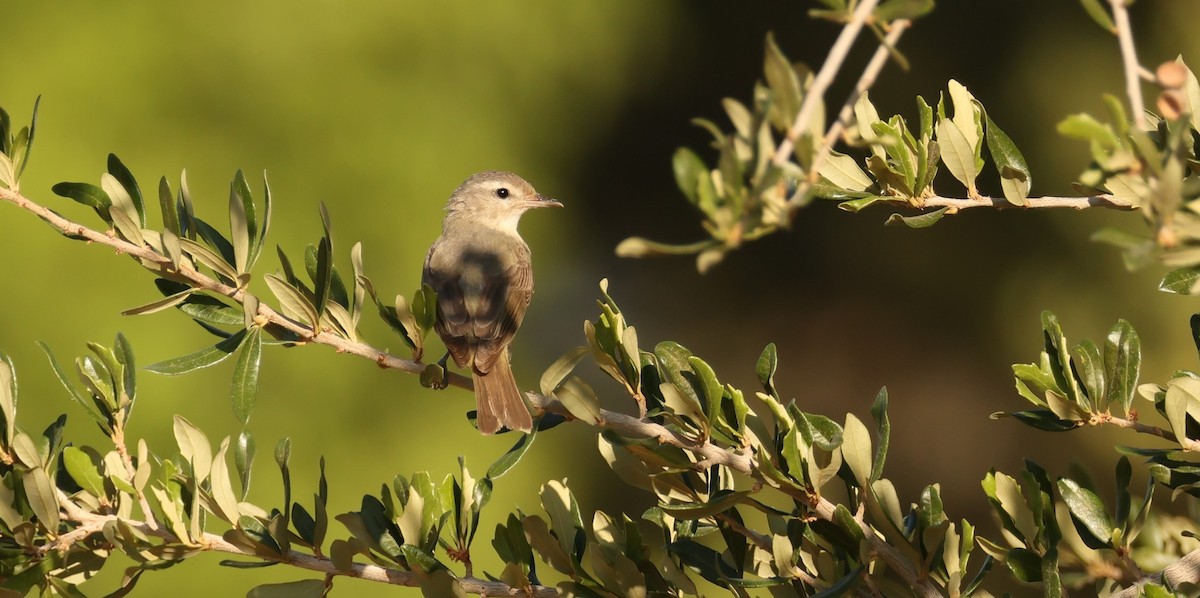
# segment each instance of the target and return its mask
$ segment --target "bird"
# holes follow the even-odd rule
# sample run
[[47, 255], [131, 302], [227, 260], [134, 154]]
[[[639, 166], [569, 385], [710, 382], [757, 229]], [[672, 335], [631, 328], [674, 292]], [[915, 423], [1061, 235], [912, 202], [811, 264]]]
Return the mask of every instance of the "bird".
[[436, 316], [433, 325], [448, 350], [439, 363], [443, 366], [450, 355], [457, 365], [471, 372], [477, 408], [477, 428], [485, 435], [495, 434], [502, 429], [530, 432], [533, 420], [512, 372], [509, 346], [522, 322], [534, 290], [530, 249], [517, 230], [520, 217], [531, 208], [562, 207], [560, 201], [542, 196], [523, 178], [510, 172], [486, 171], [469, 176], [451, 195], [446, 205], [441, 234], [430, 247], [424, 263], [422, 281], [436, 292]]

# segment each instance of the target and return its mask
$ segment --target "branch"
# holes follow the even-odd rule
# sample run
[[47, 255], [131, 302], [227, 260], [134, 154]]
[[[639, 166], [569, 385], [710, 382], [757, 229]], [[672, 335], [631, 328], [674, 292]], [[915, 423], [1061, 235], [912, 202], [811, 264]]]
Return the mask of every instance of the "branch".
[[[185, 265], [176, 271], [168, 258], [155, 252], [147, 246], [139, 246], [118, 238], [112, 233], [102, 233], [67, 219], [12, 190], [0, 188], [0, 198], [35, 214], [64, 235], [83, 238], [90, 242], [112, 247], [119, 253], [130, 255], [160, 266], [160, 271], [185, 279], [197, 288], [228, 297], [239, 303], [243, 303], [245, 292], [243, 288], [232, 287]], [[324, 331], [314, 334], [311, 329], [285, 317], [261, 301], [257, 314], [269, 323], [291, 331], [306, 341], [330, 346], [340, 353], [349, 353], [368, 358], [385, 368], [419, 374], [425, 367], [421, 362], [397, 357], [365, 344], [352, 341]], [[447, 372], [447, 380], [450, 384], [469, 389], [473, 387], [470, 378], [457, 374]]]
[[136, 484], [132, 483], [136, 476], [136, 469], [133, 464], [132, 458], [125, 443], [124, 428], [124, 423], [118, 420], [113, 428], [111, 439], [124, 466], [129, 479], [135, 490], [135, 497], [146, 518], [146, 524], [155, 529], [159, 526], [147, 499], [142, 489], [138, 488]]
[[1161, 572], [1150, 575], [1139, 580], [1132, 585], [1112, 595], [1112, 598], [1134, 598], [1142, 595], [1142, 587], [1150, 583], [1175, 587], [1185, 583], [1200, 584], [1200, 548], [1190, 552], [1175, 562], [1168, 566]]
[[947, 207], [952, 212], [970, 208], [987, 207], [998, 209], [1018, 208], [1023, 209], [1070, 208], [1080, 210], [1093, 207], [1100, 207], [1128, 211], [1139, 209], [1136, 205], [1108, 194], [1091, 196], [1075, 197], [1047, 196], [1026, 199], [1028, 205], [1020, 206], [1009, 202], [1004, 197], [952, 198], [937, 196], [924, 198], [920, 207], [929, 208]]
[[[414, 572], [368, 564], [353, 563], [349, 572], [339, 570], [330, 559], [290, 549], [278, 562], [328, 575], [341, 575], [376, 582], [402, 586], [421, 587], [421, 578]], [[154, 536], [171, 543], [187, 544], [202, 550], [233, 554], [263, 560], [267, 560], [226, 541], [222, 536], [206, 532], [193, 544], [182, 540], [167, 530], [152, 526], [143, 521], [123, 520], [123, 522], [149, 536]], [[496, 582], [470, 577], [461, 577], [456, 579], [466, 593], [489, 596], [512, 595], [535, 597], [549, 597], [558, 595], [557, 588], [535, 585], [525, 588], [513, 587], [501, 582]], [[79, 528], [61, 536], [58, 541], [43, 547], [43, 554], [54, 549], [63, 549], [93, 533], [99, 533], [107, 522], [119, 519], [113, 515], [98, 515], [77, 509], [67, 510], [67, 517], [80, 524]]]
[[855, 105], [861, 95], [867, 91], [874, 83], [890, 55], [891, 51], [898, 43], [905, 30], [912, 25], [909, 19], [901, 19], [892, 23], [891, 29], [885, 39], [876, 50], [852, 91], [844, 103], [837, 118], [830, 126], [812, 162], [808, 178], [801, 183], [788, 202], [788, 207], [792, 209], [800, 207], [813, 183], [819, 178], [816, 174], [828, 156], [837, 140], [853, 118]]
[[[0, 188], [0, 198], [34, 213], [63, 234], [80, 237], [161, 266], [162, 270], [184, 278], [198, 288], [226, 296], [240, 303], [244, 300], [244, 290], [229, 286], [191, 268], [174, 271], [169, 259], [144, 246], [138, 246], [120, 239], [113, 234], [104, 234], [68, 220], [14, 191]], [[723, 465], [752, 477], [757, 469], [754, 459], [743, 452], [725, 449], [706, 440], [698, 443], [660, 424], [617, 412], [600, 409], [596, 427], [614, 430], [629, 436], [652, 438], [700, 456], [699, 466]], [[349, 340], [327, 332], [317, 333], [286, 318], [260, 301], [258, 315], [271, 323], [293, 331], [309, 342], [331, 346], [339, 352], [355, 354], [372, 360], [382, 367], [419, 374], [425, 367], [421, 362], [399, 358], [365, 344]], [[868, 524], [861, 523], [872, 552], [900, 574], [921, 597], [941, 596], [935, 586], [920, 574], [899, 550], [886, 543]], [[353, 576], [400, 585], [419, 585], [414, 574], [370, 565], [355, 565]], [[340, 574], [329, 560], [293, 551], [287, 555], [288, 562], [297, 566], [327, 573]], [[817, 517], [833, 522], [835, 505], [823, 497], [781, 490], [809, 505]], [[468, 592], [493, 594], [515, 592], [514, 588], [468, 577], [459, 579]], [[569, 411], [556, 400], [531, 392], [526, 394], [535, 408], [571, 417]], [[247, 554], [237, 547], [212, 534], [204, 534], [206, 549], [239, 554]], [[97, 517], [114, 518], [108, 515], [94, 515], [68, 509], [69, 518], [86, 525]], [[175, 536], [165, 529], [153, 529], [145, 522], [129, 522], [142, 527], [147, 534], [169, 539]], [[448, 373], [448, 383], [467, 389], [473, 388], [469, 377]]]
[[1140, 130], [1144, 130], [1148, 128], [1143, 97], [1140, 88], [1139, 76], [1142, 69], [1138, 61], [1132, 35], [1131, 26], [1126, 6], [1127, 0], [1108, 0], [1112, 7], [1124, 68], [1126, 91], [1130, 104], [1135, 126]]
[[793, 124], [774, 154], [772, 161], [776, 167], [780, 167], [788, 160], [796, 141], [807, 127], [812, 115], [841, 66], [849, 50], [862, 27], [873, 11], [879, 0], [862, 0], [854, 12], [831, 48], [825, 61], [809, 87]]
[[1200, 452], [1200, 441], [1188, 438], [1181, 442], [1174, 433], [1161, 427], [1145, 424], [1132, 419], [1126, 419], [1108, 414], [1097, 414], [1089, 423], [1096, 425], [1108, 423], [1124, 428], [1131, 429], [1136, 432], [1156, 436], [1170, 441], [1179, 443], [1184, 450], [1196, 452]]

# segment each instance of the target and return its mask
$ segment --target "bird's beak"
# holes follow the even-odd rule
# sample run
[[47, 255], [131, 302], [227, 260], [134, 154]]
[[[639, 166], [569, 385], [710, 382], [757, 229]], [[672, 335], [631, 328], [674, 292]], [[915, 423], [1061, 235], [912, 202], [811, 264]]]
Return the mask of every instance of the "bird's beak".
[[542, 207], [563, 207], [562, 203], [555, 199], [546, 197], [538, 194], [535, 199], [529, 202], [529, 207], [533, 208]]

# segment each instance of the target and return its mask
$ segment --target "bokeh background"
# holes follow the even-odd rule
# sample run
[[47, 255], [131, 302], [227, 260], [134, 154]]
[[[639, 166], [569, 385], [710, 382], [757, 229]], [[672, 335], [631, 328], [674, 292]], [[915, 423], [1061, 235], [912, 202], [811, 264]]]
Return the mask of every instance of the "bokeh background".
[[[470, 173], [487, 169], [517, 170], [568, 207], [531, 214], [522, 225], [535, 255], [538, 291], [514, 350], [519, 379], [532, 388], [545, 365], [583, 340], [581, 323], [596, 314], [597, 282], [604, 277], [646, 347], [671, 338], [706, 358], [723, 379], [753, 390], [755, 358], [768, 341], [779, 345], [779, 388], [809, 411], [868, 419], [870, 402], [882, 385], [890, 390], [893, 433], [888, 473], [908, 501], [930, 482], [941, 481], [948, 511], [991, 528], [978, 482], [990, 467], [1014, 472], [1029, 455], [1060, 476], [1072, 461], [1091, 462], [1102, 488], [1111, 483], [1112, 437], [1096, 432], [1049, 436], [987, 415], [1024, 406], [1013, 390], [1008, 364], [1034, 360], [1041, 346], [1038, 313], [1053, 308], [1072, 339], [1101, 339], [1116, 318], [1130, 319], [1143, 337], [1144, 376], [1155, 381], [1197, 362], [1186, 321], [1196, 301], [1154, 291], [1161, 270], [1127, 274], [1116, 251], [1087, 240], [1103, 225], [1142, 230], [1140, 217], [1127, 213], [972, 211], [920, 231], [883, 227], [884, 210], [851, 215], [821, 203], [800, 212], [793, 231], [750, 244], [701, 277], [687, 258], [632, 261], [613, 257], [615, 243], [631, 234], [678, 242], [700, 238], [699, 220], [674, 188], [669, 156], [678, 145], [703, 149], [708, 135], [688, 122], [694, 115], [722, 120], [721, 97], [747, 98], [760, 74], [764, 36], [772, 30], [789, 57], [818, 67], [838, 29], [804, 16], [813, 2], [454, 2], [88, 2], [10, 3], [5, 7], [0, 102], [21, 123], [39, 93], [42, 99], [38, 136], [23, 184], [26, 195], [92, 225], [91, 212], [49, 192], [61, 180], [97, 181], [109, 151], [119, 155], [149, 191], [163, 174], [175, 185], [185, 167], [200, 216], [223, 223], [233, 171], [244, 168], [256, 187], [267, 170], [277, 202], [271, 241], [295, 255], [320, 237], [319, 201], [330, 207], [341, 268], [354, 241], [363, 242], [367, 273], [385, 293], [412, 293], [448, 193]], [[1055, 135], [1054, 124], [1071, 112], [1104, 113], [1100, 94], [1123, 91], [1116, 40], [1093, 24], [1075, 1], [947, 0], [903, 38], [911, 72], [888, 66], [871, 96], [882, 114], [916, 117], [915, 95], [934, 99], [950, 77], [965, 83], [1022, 149], [1034, 173], [1034, 194], [1065, 194], [1086, 161], [1086, 146]], [[258, 404], [250, 426], [260, 445], [252, 500], [268, 506], [281, 500], [270, 449], [285, 434], [294, 440], [292, 466], [299, 498], [315, 490], [318, 458], [328, 460], [333, 513], [357, 509], [360, 497], [401, 474], [427, 469], [437, 479], [456, 471], [460, 454], [478, 476], [514, 439], [481, 437], [464, 420], [470, 394], [424, 390], [415, 379], [321, 347], [286, 350], [267, 348]], [[110, 251], [65, 240], [13, 207], [0, 207], [5, 290], [0, 296], [0, 349], [15, 358], [21, 381], [21, 426], [36, 432], [65, 410], [75, 442], [103, 442], [59, 387], [33, 341], [46, 340], [65, 362], [123, 330], [143, 364], [198, 350], [213, 338], [175, 312], [128, 318], [118, 312], [157, 297], [148, 275]], [[618, 484], [596, 453], [593, 430], [566, 424], [543, 436], [515, 471], [499, 480], [475, 547], [480, 567], [497, 572], [490, 548], [491, 529], [511, 508], [538, 511], [537, 488], [544, 480], [568, 478], [584, 508], [641, 514], [652, 499]], [[181, 413], [217, 440], [241, 431], [228, 404], [230, 362], [177, 379], [143, 374], [131, 433], [164, 454], [173, 451], [170, 416]], [[258, 583], [305, 577], [284, 567], [247, 571], [217, 568], [218, 557], [206, 557], [142, 578], [140, 595], [239, 595]], [[1149, 67], [1180, 54], [1195, 64], [1200, 41], [1186, 29], [1200, 17], [1196, 3], [1145, 0], [1131, 10], [1142, 60]], [[839, 105], [873, 45], [865, 35], [829, 97]], [[368, 313], [363, 330], [368, 341], [404, 352], [400, 341]], [[408, 592], [339, 579], [340, 592], [369, 596]], [[608, 407], [631, 410], [614, 385], [592, 376]], [[116, 566], [89, 590], [103, 594], [120, 578]], [[279, 267], [268, 250], [259, 271]]]

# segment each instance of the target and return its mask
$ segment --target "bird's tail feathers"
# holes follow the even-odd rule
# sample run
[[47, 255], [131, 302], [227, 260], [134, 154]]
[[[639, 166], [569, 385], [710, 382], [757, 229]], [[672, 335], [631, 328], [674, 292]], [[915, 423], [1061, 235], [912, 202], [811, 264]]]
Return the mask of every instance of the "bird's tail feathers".
[[489, 372], [485, 374], [473, 373], [474, 390], [477, 402], [477, 423], [479, 431], [484, 434], [494, 434], [503, 427], [516, 431], [529, 432], [532, 428], [532, 418], [523, 398], [511, 369], [506, 350], [499, 358]]

